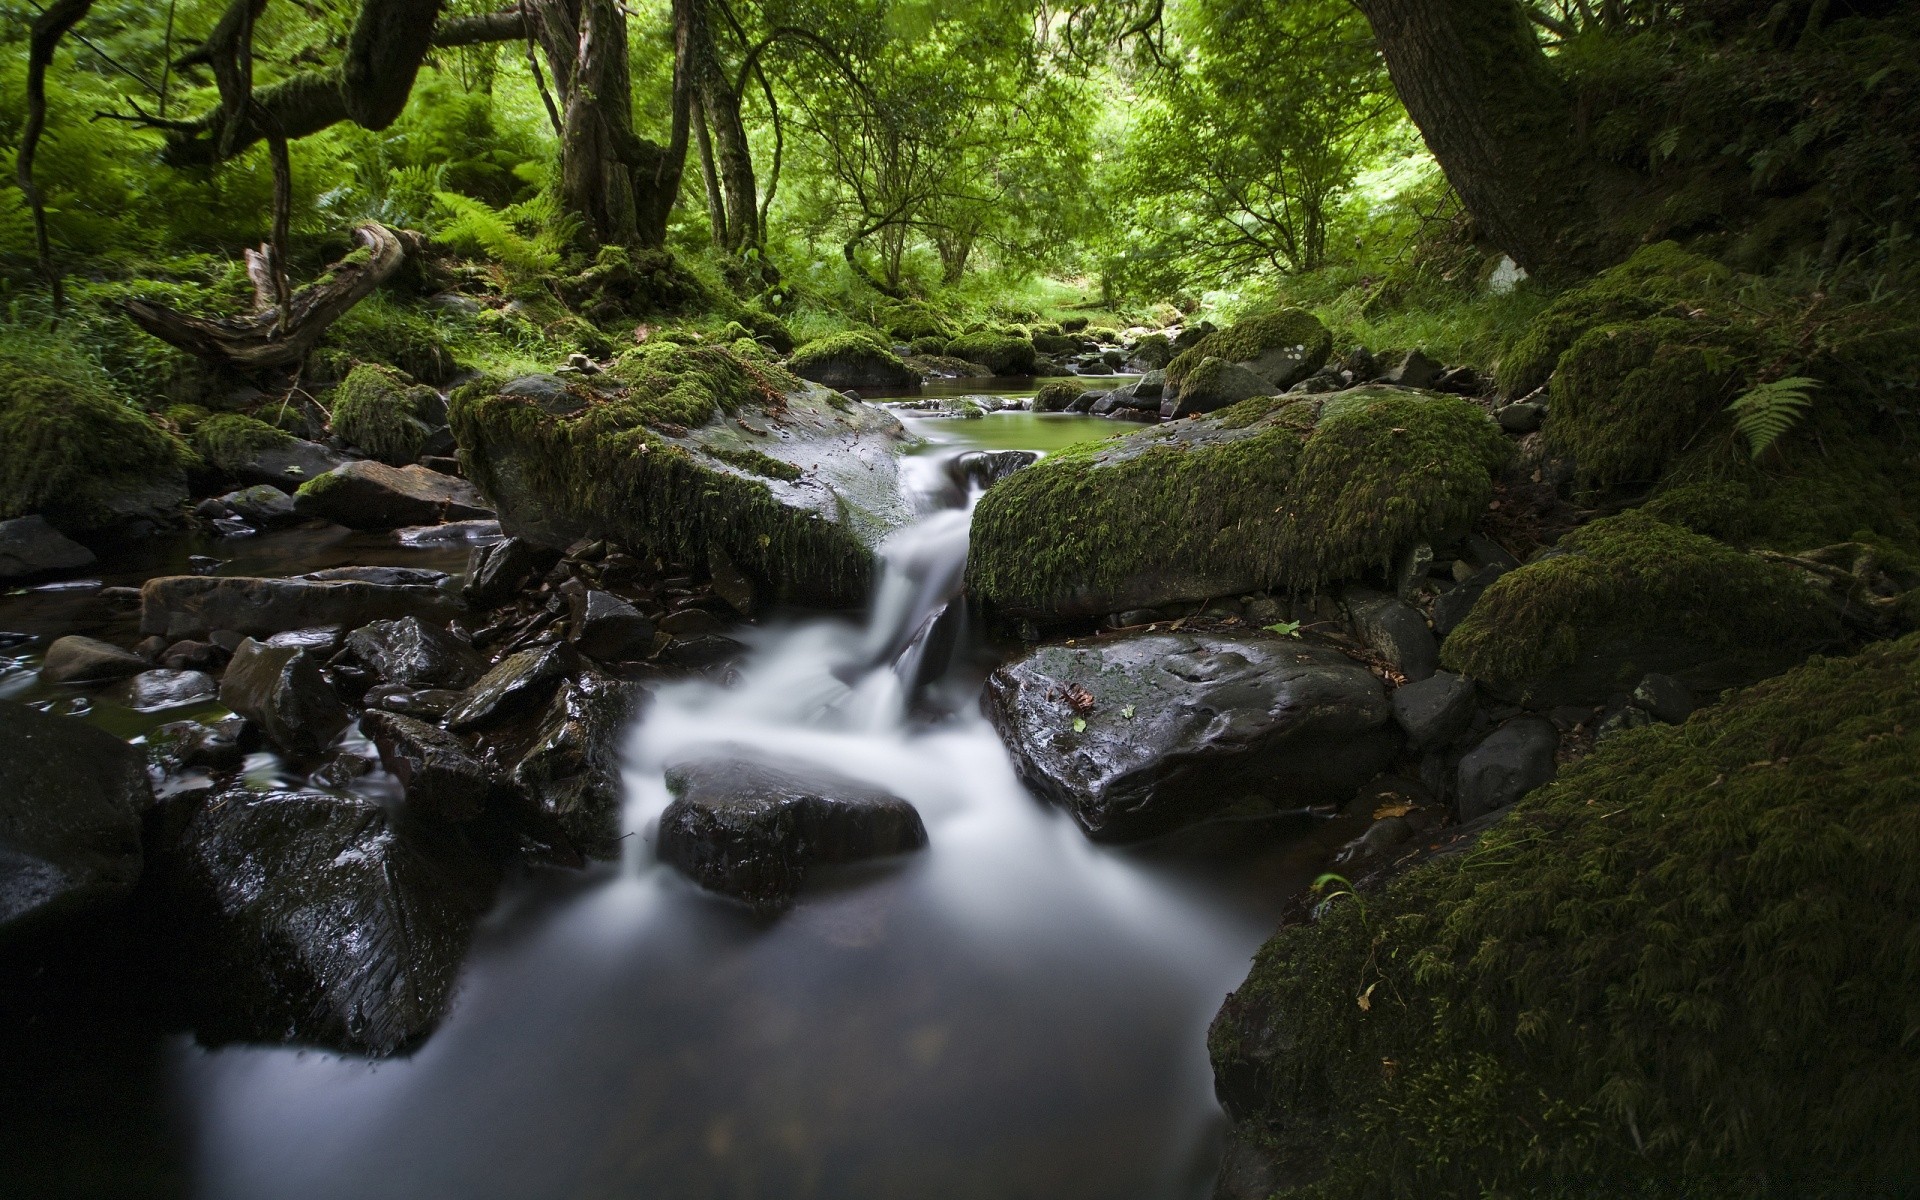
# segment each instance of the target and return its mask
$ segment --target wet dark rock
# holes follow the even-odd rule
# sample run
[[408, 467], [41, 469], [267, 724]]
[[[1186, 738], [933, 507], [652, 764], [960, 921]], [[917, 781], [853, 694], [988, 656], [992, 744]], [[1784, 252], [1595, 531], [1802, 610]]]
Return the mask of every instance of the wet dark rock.
[[460, 822], [480, 817], [501, 790], [476, 750], [467, 740], [422, 720], [392, 712], [369, 710], [362, 716], [361, 729], [377, 746], [382, 764], [401, 782], [410, 811], [438, 820]]
[[533, 812], [542, 833], [558, 835], [570, 848], [589, 858], [609, 860], [619, 857], [624, 793], [621, 775], [621, 742], [649, 695], [636, 684], [588, 674], [557, 689], [527, 738], [512, 745], [509, 779]]
[[1461, 759], [1458, 769], [1457, 798], [1459, 818], [1463, 824], [1511, 804], [1527, 792], [1553, 780], [1557, 773], [1555, 756], [1559, 743], [1559, 732], [1552, 722], [1540, 717], [1522, 717], [1504, 724]]
[[243, 486], [265, 485], [283, 489], [294, 489], [339, 467], [347, 461], [345, 457], [316, 442], [295, 440], [255, 452], [248, 460], [225, 473], [235, 482]]
[[1272, 386], [1264, 377], [1244, 365], [1215, 360], [1204, 360], [1188, 374], [1176, 396], [1162, 398], [1158, 412], [1163, 419], [1172, 419], [1196, 413], [1210, 413], [1272, 390]]
[[1657, 673], [1650, 673], [1641, 679], [1632, 692], [1630, 703], [1638, 708], [1643, 709], [1660, 722], [1671, 724], [1683, 723], [1695, 709], [1694, 699], [1687, 686], [1671, 676]]
[[654, 623], [628, 602], [606, 591], [586, 590], [571, 597], [571, 637], [577, 649], [589, 657], [604, 662], [615, 662], [643, 658], [650, 652], [655, 632]]
[[710, 667], [737, 658], [745, 653], [747, 647], [737, 640], [716, 634], [705, 634], [673, 639], [661, 653], [662, 660], [674, 666], [696, 669]]
[[1155, 369], [1147, 372], [1130, 386], [1130, 394], [1143, 403], [1149, 401], [1157, 401], [1163, 397], [1166, 385], [1166, 373], [1164, 369]]
[[170, 643], [156, 658], [157, 664], [165, 669], [216, 672], [223, 668], [230, 657], [229, 652], [208, 642], [195, 640], [183, 640]]
[[1438, 672], [1424, 680], [1408, 684], [1393, 691], [1392, 702], [1395, 719], [1407, 736], [1408, 749], [1414, 751], [1444, 745], [1463, 734], [1471, 723], [1476, 699], [1475, 687], [1470, 679], [1450, 672]]
[[374, 621], [414, 615], [441, 624], [462, 611], [459, 601], [439, 588], [417, 584], [387, 585], [350, 580], [332, 581], [191, 575], [159, 577], [148, 581], [141, 590], [141, 632], [175, 639], [209, 640], [210, 632], [224, 630], [261, 638], [288, 631], [325, 626], [356, 628]]
[[332, 749], [309, 777], [309, 782], [316, 787], [340, 791], [352, 790], [382, 766], [377, 752], [370, 753], [358, 746], [342, 745]]
[[223, 495], [215, 501], [236, 517], [258, 528], [269, 528], [297, 520], [292, 497], [280, 489], [271, 485], [259, 484]]
[[469, 555], [464, 591], [469, 603], [479, 607], [490, 607], [509, 602], [533, 579], [551, 568], [560, 559], [560, 552], [519, 537], [511, 537], [490, 545], [476, 547]]
[[243, 719], [232, 718], [213, 724], [187, 720], [171, 722], [154, 729], [144, 739], [149, 762], [168, 776], [178, 775], [188, 770], [228, 771], [237, 770], [244, 764], [248, 729]]
[[154, 801], [142, 753], [81, 720], [52, 716], [0, 699], [0, 943], [44, 922], [84, 915], [123, 896], [133, 887], [142, 870], [141, 818]]
[[1458, 627], [1487, 588], [1510, 568], [1497, 564], [1480, 568], [1435, 599], [1432, 608], [1433, 629], [1439, 636], [1444, 637]]
[[1474, 367], [1462, 365], [1445, 369], [1434, 379], [1433, 390], [1468, 396], [1478, 395], [1488, 389], [1488, 381]]
[[212, 676], [199, 670], [158, 669], [144, 672], [134, 677], [129, 690], [129, 706], [139, 712], [157, 711], [212, 700], [217, 695], [217, 686]]
[[983, 489], [1036, 461], [1039, 455], [1031, 451], [1009, 450], [1005, 451], [973, 451], [958, 456], [949, 463], [949, 474], [956, 484], [966, 490]]
[[1247, 800], [1270, 810], [1344, 800], [1388, 763], [1401, 742], [1384, 685], [1362, 666], [1334, 650], [1290, 640], [1188, 633], [1147, 633], [1081, 646], [1048, 645], [992, 674], [983, 704], [1029, 786], [1071, 810], [1093, 838], [1115, 841], [1143, 838], [1204, 820]]
[[455, 852], [402, 832], [378, 803], [314, 793], [185, 793], [163, 806], [157, 826], [156, 896], [168, 922], [167, 961], [175, 968], [195, 1031], [203, 1043], [252, 1042], [313, 1044], [378, 1058], [416, 1046], [438, 1022], [451, 995], [476, 917], [491, 897], [492, 873]]
[[733, 760], [680, 765], [668, 770], [668, 786], [676, 797], [661, 816], [657, 847], [658, 856], [706, 888], [737, 898], [766, 911], [789, 906], [812, 866], [893, 855], [926, 846], [927, 834], [916, 809], [899, 797], [812, 767]]
[[249, 638], [239, 645], [222, 681], [219, 693], [221, 703], [258, 726], [270, 742], [295, 755], [318, 754], [350, 723], [350, 716], [315, 660], [306, 651], [290, 647], [272, 647]]
[[[751, 617], [759, 608], [758, 590], [749, 576], [738, 568], [725, 549], [716, 544], [709, 546], [709, 563], [712, 590], [741, 617]], [[604, 568], [601, 575], [602, 582], [610, 586], [616, 585], [616, 577]]]
[[481, 729], [542, 706], [562, 681], [578, 673], [579, 657], [570, 647], [552, 645], [519, 651], [502, 659], [464, 693], [461, 701], [448, 715], [448, 727], [458, 733]]
[[460, 702], [464, 693], [449, 689], [427, 688], [412, 688], [402, 685], [376, 685], [364, 695], [362, 702], [368, 709], [378, 709], [433, 721], [440, 721]]
[[447, 573], [424, 568], [389, 566], [342, 566], [310, 572], [301, 578], [319, 582], [360, 582], [383, 586], [439, 586], [450, 578]]
[[79, 569], [92, 565], [97, 560], [92, 551], [63, 535], [38, 514], [0, 522], [0, 580], [18, 580], [54, 572]]
[[1256, 1140], [1230, 1134], [1222, 1158], [1213, 1193], [1214, 1200], [1266, 1200], [1289, 1181], [1277, 1154]]
[[445, 628], [425, 622], [416, 617], [404, 617], [393, 620], [375, 622], [354, 631], [346, 638], [344, 648], [353, 660], [387, 683], [414, 688], [464, 689], [474, 683], [485, 671], [486, 664], [470, 646]]
[[1384, 382], [1410, 388], [1431, 388], [1440, 375], [1441, 365], [1435, 362], [1418, 348], [1406, 353], [1397, 364], [1386, 370], [1380, 377]]
[[660, 630], [676, 637], [694, 637], [721, 633], [727, 626], [720, 619], [704, 609], [690, 606], [667, 615], [658, 622]]
[[301, 487], [294, 499], [299, 515], [320, 518], [358, 529], [386, 530], [408, 526], [491, 517], [495, 514], [472, 484], [419, 466], [393, 467], [373, 461], [353, 461]]
[[392, 531], [393, 540], [404, 546], [419, 547], [443, 545], [455, 543], [491, 542], [502, 537], [498, 520], [477, 519], [465, 521], [454, 521], [441, 524], [403, 527]]
[[148, 662], [130, 651], [100, 640], [79, 635], [68, 635], [57, 639], [48, 647], [39, 671], [40, 678], [47, 683], [98, 683], [127, 678], [147, 670]]
[[1360, 588], [1348, 588], [1344, 596], [1353, 626], [1361, 641], [1380, 655], [1410, 683], [1431, 677], [1438, 666], [1438, 645], [1424, 618], [1410, 606], [1391, 595]]
[[308, 651], [318, 658], [331, 658], [344, 644], [346, 631], [338, 624], [279, 632], [263, 640], [270, 646], [288, 646]]

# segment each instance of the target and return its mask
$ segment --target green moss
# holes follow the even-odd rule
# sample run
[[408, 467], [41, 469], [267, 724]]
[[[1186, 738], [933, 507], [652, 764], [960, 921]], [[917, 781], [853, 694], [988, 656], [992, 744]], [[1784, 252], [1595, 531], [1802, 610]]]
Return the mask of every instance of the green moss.
[[193, 404], [176, 404], [170, 406], [161, 414], [163, 419], [174, 427], [177, 432], [190, 433], [211, 415], [208, 409], [202, 406]]
[[1174, 356], [1173, 344], [1164, 334], [1152, 333], [1140, 339], [1133, 349], [1131, 359], [1145, 365], [1150, 369], [1157, 369], [1166, 367]]
[[1276, 933], [1216, 1021], [1209, 1041], [1222, 1093], [1243, 1129], [1257, 1129], [1306, 1185], [1281, 1190], [1280, 1197], [1660, 1195], [1699, 1197], [1892, 1195], [1920, 1176], [1920, 1143], [1911, 1137], [1911, 1098], [1920, 1084], [1912, 1043], [1920, 963], [1912, 944], [1920, 881], [1910, 866], [1920, 853], [1920, 637], [1907, 637], [1841, 660], [1816, 660], [1672, 726], [1625, 732], [1527, 798], [1467, 852], [1417, 868], [1365, 900], [1337, 899], [1315, 921]]
[[205, 463], [217, 471], [230, 472], [245, 466], [261, 452], [290, 444], [295, 440], [291, 434], [252, 417], [229, 412], [207, 416], [191, 428], [193, 447]]
[[1331, 351], [1331, 335], [1318, 318], [1303, 309], [1289, 308], [1247, 317], [1228, 328], [1210, 333], [1169, 361], [1166, 367], [1168, 386], [1177, 390], [1184, 387], [1188, 377], [1208, 358], [1216, 358], [1228, 363], [1253, 362], [1271, 350], [1297, 348], [1311, 371], [1324, 364]]
[[1316, 586], [1328, 580], [1354, 577], [1370, 569], [1388, 570], [1394, 555], [1416, 541], [1436, 541], [1463, 534], [1492, 498], [1491, 475], [1511, 457], [1511, 444], [1476, 404], [1460, 398], [1361, 389], [1329, 404], [1299, 461], [1298, 484], [1287, 497], [1292, 523], [1287, 581], [1295, 587]]
[[141, 490], [172, 472], [177, 474], [193, 462], [193, 454], [177, 436], [115, 395], [103, 377], [78, 371], [58, 375], [37, 373], [41, 363], [0, 360], [0, 521], [38, 511], [69, 531], [83, 531], [112, 523], [112, 498], [118, 493]]
[[886, 372], [903, 379], [912, 377], [913, 373], [893, 352], [885, 338], [872, 331], [861, 330], [841, 333], [813, 340], [799, 347], [789, 359], [788, 370], [803, 377], [830, 375], [837, 369], [856, 369], [862, 372]]
[[1305, 589], [1385, 565], [1410, 542], [1433, 539], [1464, 526], [1491, 498], [1491, 471], [1508, 453], [1505, 440], [1479, 407], [1459, 399], [1369, 388], [1322, 414], [1316, 402], [1260, 396], [1198, 420], [1179, 422], [1060, 452], [994, 486], [976, 509], [967, 584], [973, 596], [1014, 613], [1089, 614], [1252, 589]]
[[328, 330], [327, 344], [343, 349], [359, 361], [387, 364], [425, 383], [446, 384], [458, 374], [459, 367], [441, 331], [434, 321], [414, 310], [377, 298], [357, 304]]
[[392, 369], [364, 363], [354, 369], [332, 395], [332, 425], [335, 432], [379, 461], [400, 467], [416, 461], [433, 433], [426, 418], [437, 397], [432, 389], [412, 384]]
[[1678, 301], [1681, 311], [1720, 291], [1733, 279], [1730, 271], [1709, 259], [1683, 250], [1674, 243], [1664, 242], [1642, 248], [1627, 261], [1599, 275], [1595, 279], [1556, 298], [1500, 357], [1496, 374], [1501, 395], [1514, 399], [1545, 385], [1563, 355], [1581, 336], [1598, 327], [1640, 320], [1673, 309]]
[[919, 356], [938, 356], [943, 355], [947, 344], [950, 339], [937, 336], [925, 336], [913, 339], [909, 347], [912, 354]]
[[1059, 412], [1067, 410], [1073, 402], [1086, 392], [1086, 387], [1076, 380], [1062, 379], [1049, 382], [1038, 389], [1032, 403], [1032, 410], [1036, 412]]
[[1022, 335], [1003, 332], [980, 331], [962, 335], [950, 341], [945, 348], [945, 355], [985, 366], [996, 375], [1005, 376], [1031, 375], [1036, 365], [1036, 353], [1032, 341]]
[[777, 366], [749, 360], [723, 347], [682, 345], [658, 340], [621, 355], [606, 374], [627, 390], [613, 405], [632, 424], [677, 431], [697, 428], [722, 413], [731, 413], [754, 399], [794, 390], [799, 382]]
[[1580, 482], [1603, 485], [1656, 480], [1672, 459], [1709, 421], [1723, 413], [1741, 378], [1738, 353], [1726, 343], [1736, 336], [1732, 331], [1668, 317], [1597, 327], [1580, 336], [1561, 357], [1548, 389], [1551, 417], [1544, 430], [1548, 453], [1572, 459]]
[[[1489, 588], [1441, 647], [1446, 666], [1503, 688], [1526, 689], [1560, 673], [1583, 668], [1597, 658], [1603, 671], [1610, 657], [1644, 644], [1696, 646], [1730, 655], [1803, 653], [1835, 638], [1835, 618], [1796, 572], [1634, 510], [1584, 526], [1563, 538], [1557, 554], [1504, 575]], [[1618, 678], [1599, 682], [1628, 687], [1652, 664], [1626, 661]]]
[[908, 341], [924, 338], [938, 338], [943, 344], [954, 335], [952, 329], [942, 317], [924, 304], [911, 302], [884, 306], [874, 313], [874, 325], [897, 339]]
[[1081, 348], [1083, 339], [1058, 333], [1035, 332], [1032, 339], [1036, 352], [1050, 356], [1057, 357], [1077, 353]]
[[711, 457], [740, 469], [767, 477], [788, 481], [798, 480], [804, 473], [799, 467], [750, 448], [717, 447], [706, 451]]

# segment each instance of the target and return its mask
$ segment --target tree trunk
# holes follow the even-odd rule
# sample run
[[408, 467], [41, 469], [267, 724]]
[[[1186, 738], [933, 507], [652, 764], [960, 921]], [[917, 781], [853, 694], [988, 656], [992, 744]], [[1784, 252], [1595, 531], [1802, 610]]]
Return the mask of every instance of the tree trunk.
[[712, 241], [716, 249], [727, 250], [730, 246], [727, 216], [722, 188], [715, 165], [711, 137], [701, 89], [696, 87], [693, 96], [691, 119], [700, 161], [704, 195], [707, 201]]
[[693, 31], [692, 62], [695, 97], [711, 133], [711, 146], [723, 198], [726, 235], [720, 246], [735, 253], [762, 246], [762, 237], [758, 192], [747, 131], [742, 117], [740, 96], [720, 61], [711, 23], [705, 15], [710, 0], [697, 0], [702, 11]]
[[1635, 176], [1592, 159], [1577, 134], [1572, 98], [1554, 73], [1517, 0], [1355, 0], [1372, 27], [1401, 100], [1456, 192], [1487, 238], [1530, 272], [1547, 278], [1576, 276], [1610, 264], [1623, 255], [1628, 243], [1609, 219], [1640, 190]]

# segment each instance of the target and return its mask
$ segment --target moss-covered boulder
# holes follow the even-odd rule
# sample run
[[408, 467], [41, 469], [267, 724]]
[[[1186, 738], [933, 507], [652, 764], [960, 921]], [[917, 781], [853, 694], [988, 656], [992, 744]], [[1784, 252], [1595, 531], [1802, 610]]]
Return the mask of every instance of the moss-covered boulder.
[[789, 371], [803, 379], [838, 389], [860, 388], [881, 389], [909, 387], [919, 382], [919, 375], [900, 360], [882, 338], [871, 332], [855, 331], [825, 337], [806, 343], [794, 352], [787, 365]]
[[893, 337], [909, 342], [924, 338], [940, 340], [943, 344], [953, 336], [953, 330], [939, 314], [924, 304], [916, 302], [904, 302], [899, 304], [884, 306], [874, 313], [874, 325]]
[[497, 505], [506, 530], [547, 545], [564, 545], [584, 535], [603, 536], [679, 562], [705, 565], [716, 547], [753, 579], [760, 593], [781, 602], [848, 606], [865, 600], [878, 539], [909, 517], [898, 484], [898, 457], [911, 440], [891, 413], [809, 386], [776, 367], [744, 359], [723, 348], [665, 344], [628, 352], [601, 378], [605, 384], [553, 397], [472, 385], [456, 392], [450, 416], [468, 474]]
[[1133, 367], [1144, 370], [1157, 370], [1165, 368], [1174, 356], [1173, 344], [1163, 333], [1149, 333], [1131, 347], [1128, 364]]
[[1737, 331], [1712, 322], [1662, 317], [1597, 327], [1580, 336], [1563, 354], [1549, 384], [1549, 412], [1545, 436], [1547, 453], [1570, 460], [1581, 483], [1603, 486], [1657, 481], [1672, 460], [1712, 419], [1723, 414], [1742, 376]]
[[1546, 384], [1562, 357], [1588, 331], [1668, 313], [1684, 317], [1708, 297], [1720, 293], [1733, 278], [1732, 272], [1714, 261], [1685, 250], [1669, 241], [1639, 249], [1628, 261], [1557, 297], [1501, 356], [1496, 371], [1501, 396], [1516, 399]]
[[1167, 383], [1170, 394], [1177, 398], [1208, 358], [1242, 366], [1274, 392], [1283, 391], [1323, 367], [1331, 352], [1331, 334], [1317, 318], [1303, 309], [1291, 308], [1250, 316], [1225, 329], [1209, 333], [1166, 363]]
[[945, 351], [946, 356], [980, 364], [997, 376], [1024, 376], [1033, 374], [1037, 364], [1037, 352], [1029, 337], [1014, 333], [984, 330], [961, 335], [949, 342]]
[[1813, 650], [1836, 642], [1840, 629], [1831, 608], [1801, 573], [1635, 511], [1591, 523], [1565, 536], [1552, 556], [1508, 573], [1488, 588], [1441, 648], [1443, 664], [1509, 693], [1542, 704], [1597, 702], [1626, 690], [1649, 671], [1673, 675], [1697, 691], [1714, 691], [1751, 682], [1791, 666]]
[[329, 329], [325, 344], [342, 349], [354, 361], [383, 363], [425, 383], [443, 385], [452, 381], [461, 371], [441, 331], [432, 319], [419, 311], [376, 298], [355, 306]]
[[1214, 414], [1087, 443], [1054, 454], [989, 489], [976, 510], [967, 577], [970, 594], [1002, 613], [1043, 619], [1093, 615], [1278, 587], [1305, 589], [1384, 568], [1409, 545], [1463, 532], [1492, 496], [1492, 474], [1509, 456], [1508, 442], [1477, 404], [1454, 397], [1374, 386], [1319, 399], [1254, 398]]
[[[264, 454], [291, 446], [297, 439], [290, 433], [253, 417], [238, 413], [202, 414], [198, 420], [187, 417], [192, 447], [198, 454], [202, 465], [223, 476], [231, 476], [244, 470]], [[179, 421], [177, 408], [169, 410], [168, 416]]]
[[1505, 1196], [1853, 1196], [1905, 1194], [1920, 1172], [1910, 1099], [1920, 1088], [1912, 1031], [1920, 971], [1912, 936], [1920, 906], [1920, 791], [1920, 637], [1907, 637], [1841, 660], [1816, 660], [1695, 714], [1686, 724], [1624, 732], [1516, 806], [1473, 850], [1417, 868], [1365, 899], [1336, 898], [1313, 923], [1286, 926], [1260, 951], [1248, 980], [1228, 999], [1209, 1035], [1218, 1091], [1235, 1124], [1236, 1142], [1269, 1161], [1279, 1197]]
[[417, 460], [432, 439], [443, 407], [439, 394], [430, 387], [414, 384], [391, 369], [370, 365], [357, 366], [333, 393], [332, 427], [339, 436], [387, 465], [404, 466]]
[[1087, 391], [1085, 385], [1075, 380], [1061, 379], [1050, 381], [1038, 389], [1032, 403], [1032, 412], [1064, 412]]
[[177, 435], [119, 397], [105, 380], [85, 371], [31, 358], [0, 358], [0, 521], [37, 512], [63, 533], [82, 534], [134, 523], [164, 521], [176, 516], [187, 494], [185, 469], [194, 463], [194, 454]]

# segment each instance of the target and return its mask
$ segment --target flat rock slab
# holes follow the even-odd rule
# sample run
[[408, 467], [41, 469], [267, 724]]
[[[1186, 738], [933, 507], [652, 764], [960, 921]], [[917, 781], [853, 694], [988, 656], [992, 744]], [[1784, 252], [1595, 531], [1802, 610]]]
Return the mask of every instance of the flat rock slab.
[[297, 439], [263, 449], [254, 454], [248, 461], [228, 473], [241, 486], [268, 485], [284, 490], [296, 489], [305, 483], [337, 468], [347, 461], [343, 456], [318, 443]]
[[438, 587], [416, 584], [382, 584], [353, 580], [325, 581], [243, 577], [165, 576], [149, 580], [141, 589], [141, 633], [174, 640], [203, 640], [216, 629], [262, 638], [283, 632], [325, 626], [356, 628], [374, 621], [416, 616], [442, 625], [463, 610], [459, 599]]
[[141, 818], [154, 801], [142, 753], [101, 730], [72, 718], [53, 717], [21, 704], [0, 700], [0, 942], [41, 920], [79, 912], [113, 900], [131, 890], [142, 871]]
[[811, 867], [898, 854], [925, 846], [928, 837], [916, 809], [899, 797], [809, 766], [727, 760], [679, 765], [668, 770], [667, 781], [676, 798], [661, 816], [657, 850], [660, 858], [710, 890], [733, 896], [766, 911], [789, 906]]
[[982, 705], [1011, 751], [1020, 774], [1036, 791], [1067, 808], [1096, 840], [1125, 841], [1153, 836], [1207, 819], [1250, 800], [1275, 810], [1345, 800], [1386, 766], [1401, 745], [1385, 685], [1360, 664], [1331, 649], [1279, 638], [1150, 633], [1079, 646], [1049, 645], [992, 673]]
[[492, 517], [493, 511], [474, 487], [464, 481], [420, 466], [394, 467], [371, 461], [356, 461], [342, 465], [303, 485], [295, 496], [295, 508], [300, 516], [321, 518], [356, 529], [388, 530], [397, 528]]
[[39, 515], [31, 515], [0, 522], [0, 580], [22, 579], [53, 572], [80, 569], [91, 565], [97, 560], [92, 551], [62, 534]]
[[478, 865], [431, 852], [395, 828], [385, 808], [367, 801], [313, 793], [184, 793], [164, 809], [156, 884], [174, 937], [167, 959], [181, 975], [199, 1037], [210, 1044], [238, 1041], [314, 1044], [377, 1057], [417, 1045], [438, 1021], [452, 992], [475, 918], [489, 896], [491, 879]]

